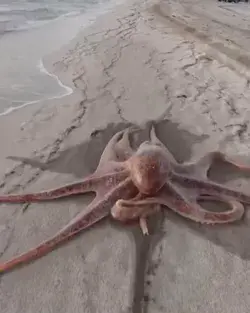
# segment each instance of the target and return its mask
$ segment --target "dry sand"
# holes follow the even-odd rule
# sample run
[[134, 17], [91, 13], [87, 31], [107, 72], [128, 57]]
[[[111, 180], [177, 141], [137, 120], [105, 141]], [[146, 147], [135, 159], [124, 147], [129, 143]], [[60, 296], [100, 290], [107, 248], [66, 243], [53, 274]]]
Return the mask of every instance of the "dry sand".
[[[228, 5], [211, 0], [197, 1], [193, 0], [179, 1], [170, 0], [160, 3], [154, 2], [130, 1], [101, 17], [67, 46], [47, 59], [45, 64], [60, 77], [64, 83], [74, 88], [75, 93], [63, 99], [28, 107], [1, 118], [0, 127], [0, 185], [2, 193], [32, 191], [53, 187], [79, 179], [94, 170], [103, 149], [112, 134], [132, 123], [144, 125], [147, 120], [155, 119], [159, 120], [157, 134], [181, 162], [215, 149], [220, 149], [232, 155], [248, 155], [250, 146], [249, 111], [250, 90], [248, 76], [250, 33], [249, 6], [243, 3]], [[32, 264], [0, 277], [0, 313], [38, 312], [93, 313], [99, 312], [132, 313], [148, 312], [189, 313], [194, 312], [225, 313], [248, 312], [250, 305], [249, 287], [250, 283], [250, 251], [248, 239], [250, 232], [249, 210], [242, 222], [223, 226], [206, 227], [193, 223], [166, 210], [151, 221], [151, 237], [143, 238], [138, 227], [124, 227], [108, 219], [100, 223], [71, 242]], [[20, 205], [1, 205], [0, 216], [0, 262], [5, 260], [33, 246], [54, 233], [85, 207], [91, 196], [31, 205], [24, 211]], [[247, 190], [247, 180], [228, 167], [217, 164], [211, 171], [212, 179]], [[145, 129], [140, 139], [147, 134]]]

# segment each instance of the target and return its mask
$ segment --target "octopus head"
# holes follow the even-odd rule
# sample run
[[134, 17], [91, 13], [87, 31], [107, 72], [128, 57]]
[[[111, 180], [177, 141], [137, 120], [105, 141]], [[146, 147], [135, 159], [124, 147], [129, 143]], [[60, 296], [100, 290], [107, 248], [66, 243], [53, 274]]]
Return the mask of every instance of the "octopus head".
[[140, 146], [138, 150], [135, 155], [131, 157], [128, 161], [128, 167], [131, 173], [131, 177], [134, 183], [141, 193], [145, 194], [152, 195], [162, 188], [166, 180], [170, 173], [170, 165], [161, 147], [148, 142], [143, 142]]

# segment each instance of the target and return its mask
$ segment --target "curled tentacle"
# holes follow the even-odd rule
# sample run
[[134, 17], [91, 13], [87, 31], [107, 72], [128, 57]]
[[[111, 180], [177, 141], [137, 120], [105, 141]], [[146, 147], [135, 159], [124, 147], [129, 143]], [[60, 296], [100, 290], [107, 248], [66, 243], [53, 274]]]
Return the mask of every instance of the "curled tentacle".
[[[194, 197], [190, 197], [177, 187], [170, 183], [167, 183], [155, 196], [136, 201], [128, 201], [118, 200], [118, 207], [124, 208], [126, 206], [130, 209], [129, 214], [135, 214], [134, 217], [152, 212], [152, 207], [150, 211], [150, 205], [155, 205], [160, 204], [166, 206], [182, 216], [197, 222], [209, 224], [219, 224], [233, 222], [241, 219], [244, 213], [244, 207], [240, 202], [235, 200], [230, 197], [222, 195], [197, 195]], [[212, 201], [223, 202], [230, 208], [226, 211], [220, 212], [212, 212], [204, 208], [197, 203], [198, 200], [207, 200]], [[133, 208], [137, 208], [135, 213], [133, 212]], [[125, 212], [121, 210], [121, 215]], [[123, 216], [121, 217], [125, 218], [128, 216]]]
[[[111, 215], [117, 220], [124, 222], [126, 222], [140, 218], [146, 218], [146, 217], [154, 214], [159, 211], [160, 207], [159, 208], [159, 203], [157, 203], [157, 198], [152, 198], [140, 193], [138, 193], [136, 197], [133, 198], [128, 200], [120, 199], [116, 202], [115, 206], [111, 209]], [[151, 200], [154, 199], [155, 201]]]
[[[233, 222], [241, 219], [244, 213], [244, 206], [238, 201], [226, 195], [220, 194], [216, 195], [212, 195], [208, 194], [204, 195], [198, 191], [197, 193], [190, 196], [183, 190], [179, 188], [170, 182], [167, 182], [166, 187], [161, 193], [160, 199], [162, 199], [161, 205], [162, 204], [167, 206], [177, 213], [185, 217], [197, 222], [209, 224], [219, 224]], [[202, 199], [206, 200], [223, 202], [227, 204], [229, 208], [227, 211], [219, 212], [212, 212], [204, 208], [197, 203], [197, 201]]]

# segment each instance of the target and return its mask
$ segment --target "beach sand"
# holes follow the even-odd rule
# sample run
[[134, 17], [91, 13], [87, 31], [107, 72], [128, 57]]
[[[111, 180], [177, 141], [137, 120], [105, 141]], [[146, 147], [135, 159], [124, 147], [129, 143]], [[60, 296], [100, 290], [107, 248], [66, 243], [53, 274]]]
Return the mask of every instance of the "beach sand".
[[[46, 58], [44, 62], [47, 69], [59, 76], [63, 84], [73, 89], [74, 93], [64, 98], [29, 106], [0, 118], [0, 181], [1, 193], [36, 191], [54, 187], [80, 179], [95, 169], [102, 151], [113, 134], [131, 124], [142, 126], [142, 134], [137, 141], [147, 137], [147, 120], [157, 120], [157, 134], [180, 162], [195, 158], [213, 150], [219, 149], [231, 155], [248, 156], [250, 146], [249, 111], [249, 30], [250, 18], [247, 14], [248, 7], [246, 3], [224, 4], [210, 0], [200, 1], [188, 0], [184, 1], [172, 1], [159, 2], [129, 1], [103, 16], [58, 52]], [[164, 210], [150, 221], [150, 237], [142, 237], [138, 226], [124, 226], [109, 219], [104, 220], [74, 240], [32, 264], [0, 277], [0, 313], [66, 312], [155, 313], [161, 312], [176, 313], [206, 312], [223, 313], [247, 312], [250, 305], [249, 289], [250, 279], [250, 248], [247, 240], [250, 232], [249, 210], [241, 222], [220, 226], [203, 226], [180, 217], [169, 210]], [[22, 205], [1, 205], [0, 216], [0, 262], [4, 261], [32, 247], [55, 233], [87, 205], [92, 196], [84, 196], [61, 201], [33, 204], [24, 210]], [[211, 169], [211, 179], [248, 191], [247, 178], [230, 167], [217, 164]]]

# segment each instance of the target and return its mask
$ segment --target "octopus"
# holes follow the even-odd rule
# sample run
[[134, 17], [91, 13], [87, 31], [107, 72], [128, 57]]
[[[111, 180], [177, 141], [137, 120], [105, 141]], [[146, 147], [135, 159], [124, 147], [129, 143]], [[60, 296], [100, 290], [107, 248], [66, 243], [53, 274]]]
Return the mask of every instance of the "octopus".
[[[241, 219], [244, 213], [244, 204], [250, 204], [250, 195], [214, 182], [208, 178], [208, 171], [215, 159], [220, 159], [233, 165], [242, 170], [249, 170], [250, 168], [234, 160], [222, 152], [216, 151], [211, 152], [192, 162], [178, 163], [166, 146], [157, 137], [154, 124], [151, 124], [148, 140], [141, 143], [137, 149], [133, 149], [130, 142], [131, 127], [116, 133], [107, 144], [102, 154], [98, 165], [95, 171], [82, 180], [50, 190], [35, 193], [21, 194], [9, 194], [0, 196], [0, 203], [27, 203], [52, 200], [73, 195], [95, 192], [95, 198], [89, 205], [51, 238], [47, 239], [39, 245], [26, 252], [0, 264], [0, 273], [2, 274], [12, 270], [19, 266], [28, 264], [44, 256], [62, 244], [68, 241], [86, 229], [108, 216], [123, 223], [137, 223], [144, 236], [149, 234], [147, 222], [149, 217], [165, 207], [170, 209], [185, 218], [199, 223], [214, 224], [230, 223]], [[226, 209], [219, 212], [213, 212], [202, 207], [198, 202], [204, 200], [215, 201], [226, 204]]]

